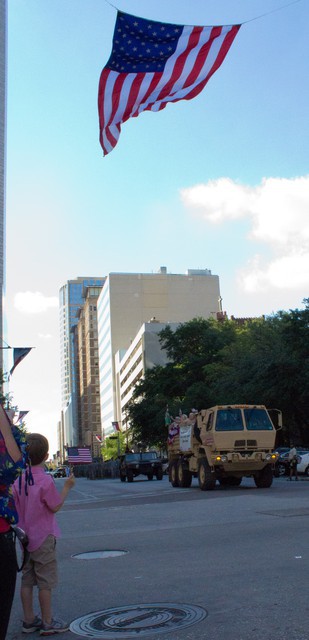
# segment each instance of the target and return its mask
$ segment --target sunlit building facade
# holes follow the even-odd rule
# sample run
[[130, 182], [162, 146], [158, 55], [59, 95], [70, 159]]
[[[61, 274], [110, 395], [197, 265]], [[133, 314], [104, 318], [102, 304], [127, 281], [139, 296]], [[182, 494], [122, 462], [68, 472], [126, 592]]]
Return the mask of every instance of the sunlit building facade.
[[101, 413], [102, 426], [105, 436], [112, 432], [112, 422], [117, 421], [122, 422], [122, 410], [117, 399], [117, 377], [115, 357], [119, 351], [118, 361], [128, 349], [144, 323], [156, 320], [163, 324], [185, 322], [197, 317], [216, 317], [220, 307], [219, 276], [211, 274], [211, 270], [197, 270], [189, 269], [186, 274], [169, 274], [165, 267], [161, 267], [158, 273], [144, 274], [112, 273], [108, 275], [98, 301], [98, 325]]
[[[124, 352], [117, 352], [115, 359], [116, 406], [116, 411], [120, 419], [123, 432], [130, 427], [128, 419], [128, 407], [137, 383], [143, 378], [146, 371], [156, 366], [165, 366], [168, 362], [168, 357], [166, 351], [162, 348], [159, 338], [159, 334], [168, 324], [163, 324], [155, 320], [152, 320], [143, 324], [128, 349]], [[180, 323], [168, 323], [169, 328], [174, 332]]]

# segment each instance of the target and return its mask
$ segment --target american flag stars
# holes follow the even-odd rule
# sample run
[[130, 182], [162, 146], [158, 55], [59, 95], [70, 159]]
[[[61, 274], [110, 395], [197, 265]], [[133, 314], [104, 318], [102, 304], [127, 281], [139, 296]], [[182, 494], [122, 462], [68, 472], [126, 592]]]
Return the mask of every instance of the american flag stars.
[[177, 46], [178, 39], [179, 27], [172, 25], [163, 25], [142, 19], [138, 20], [133, 19], [133, 16], [119, 12], [118, 26], [116, 30], [117, 36], [113, 41], [113, 52], [106, 66], [121, 72], [132, 72], [148, 70], [156, 71], [162, 69], [162, 61], [167, 60], [171, 53]]
[[210, 78], [222, 63], [241, 25], [211, 26], [183, 26], [156, 22], [123, 13], [118, 11], [111, 55], [101, 74], [100, 80], [98, 102], [100, 125], [100, 141], [105, 155], [111, 151], [117, 143], [120, 133], [122, 123], [146, 110], [157, 111], [165, 108], [168, 102], [176, 102], [183, 99], [189, 100], [200, 93]]

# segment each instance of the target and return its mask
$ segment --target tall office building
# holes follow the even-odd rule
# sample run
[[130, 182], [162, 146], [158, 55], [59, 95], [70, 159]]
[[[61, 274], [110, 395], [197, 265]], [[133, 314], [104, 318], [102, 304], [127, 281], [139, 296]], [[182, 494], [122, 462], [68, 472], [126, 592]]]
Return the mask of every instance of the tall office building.
[[[6, 0], [0, 0], [0, 346], [3, 346], [3, 304], [5, 277], [5, 204], [6, 170], [6, 79], [7, 57], [7, 11]], [[0, 348], [0, 369], [3, 369], [3, 350]]]
[[122, 421], [119, 412], [119, 402], [117, 408], [115, 356], [118, 352], [122, 353], [127, 350], [133, 340], [143, 324], [155, 318], [161, 323], [176, 323], [189, 321], [195, 317], [207, 318], [211, 316], [217, 317], [217, 313], [220, 309], [220, 301], [219, 276], [211, 274], [211, 270], [188, 270], [186, 274], [168, 274], [165, 267], [161, 267], [158, 273], [146, 274], [113, 273], [109, 274], [98, 300], [98, 325], [101, 411], [102, 426], [106, 436], [112, 431], [112, 421]]
[[146, 371], [156, 366], [165, 366], [169, 361], [166, 350], [162, 348], [159, 338], [159, 334], [167, 325], [173, 332], [179, 327], [179, 323], [161, 323], [156, 320], [152, 320], [143, 324], [125, 353], [121, 352], [117, 352], [115, 358], [116, 407], [117, 416], [119, 416], [123, 431], [127, 430], [130, 426], [128, 418], [128, 410], [135, 388], [138, 383], [144, 376]]
[[75, 279], [67, 281], [67, 283], [61, 287], [59, 294], [60, 330], [60, 355], [61, 377], [61, 394], [63, 433], [63, 439], [64, 445], [75, 446], [79, 444], [78, 401], [78, 360], [77, 327], [79, 311], [84, 305], [85, 299], [83, 296], [84, 288], [88, 286], [95, 286], [102, 287], [105, 281], [105, 277], [79, 277]]
[[102, 435], [101, 428], [100, 399], [99, 366], [98, 341], [97, 320], [97, 301], [101, 291], [102, 287], [85, 287], [83, 292], [84, 304], [79, 312], [79, 317], [77, 327], [77, 333], [79, 372], [78, 408], [79, 410], [79, 444], [91, 446], [92, 454], [95, 457], [100, 456], [100, 440]]

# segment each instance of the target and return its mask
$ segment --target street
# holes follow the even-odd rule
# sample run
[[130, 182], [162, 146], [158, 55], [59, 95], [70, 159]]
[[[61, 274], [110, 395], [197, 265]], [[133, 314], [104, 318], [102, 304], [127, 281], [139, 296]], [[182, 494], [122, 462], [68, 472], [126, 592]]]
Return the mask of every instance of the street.
[[[307, 640], [309, 633], [308, 577], [309, 573], [309, 549], [308, 536], [309, 514], [309, 481], [305, 478], [290, 483], [286, 477], [275, 479], [270, 489], [257, 489], [252, 479], [244, 479], [239, 488], [217, 488], [211, 492], [201, 492], [195, 479], [190, 489], [173, 489], [166, 476], [160, 481], [149, 481], [141, 475], [131, 483], [121, 483], [119, 479], [89, 480], [79, 477], [63, 508], [57, 515], [63, 536], [58, 540], [59, 584], [53, 596], [55, 615], [72, 622], [71, 631], [61, 634], [62, 639], [85, 637], [107, 639], [138, 638], [180, 640], [286, 640]], [[19, 598], [19, 577], [7, 640], [20, 638], [22, 613]], [[99, 552], [88, 559], [75, 557], [86, 552]], [[65, 480], [55, 479], [60, 490]]]

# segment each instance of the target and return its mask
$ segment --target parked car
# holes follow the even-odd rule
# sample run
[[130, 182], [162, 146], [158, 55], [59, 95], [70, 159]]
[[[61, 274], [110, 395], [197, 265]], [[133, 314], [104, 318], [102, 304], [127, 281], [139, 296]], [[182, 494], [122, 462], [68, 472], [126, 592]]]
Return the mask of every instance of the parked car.
[[67, 468], [65, 467], [59, 467], [52, 471], [51, 474], [54, 478], [58, 478], [62, 477], [62, 478], [67, 476]]
[[298, 473], [302, 473], [309, 477], [309, 451], [307, 451], [300, 456], [300, 461], [298, 462], [297, 469]]
[[[285, 476], [290, 474], [290, 467], [289, 454], [290, 448], [282, 448], [284, 447], [276, 449], [276, 452], [279, 453], [279, 457], [275, 463], [274, 476], [277, 477]], [[300, 465], [302, 455], [309, 453], [309, 451], [303, 449], [297, 448], [297, 452], [298, 456], [297, 458], [298, 462], [297, 468], [300, 473], [299, 463]]]

